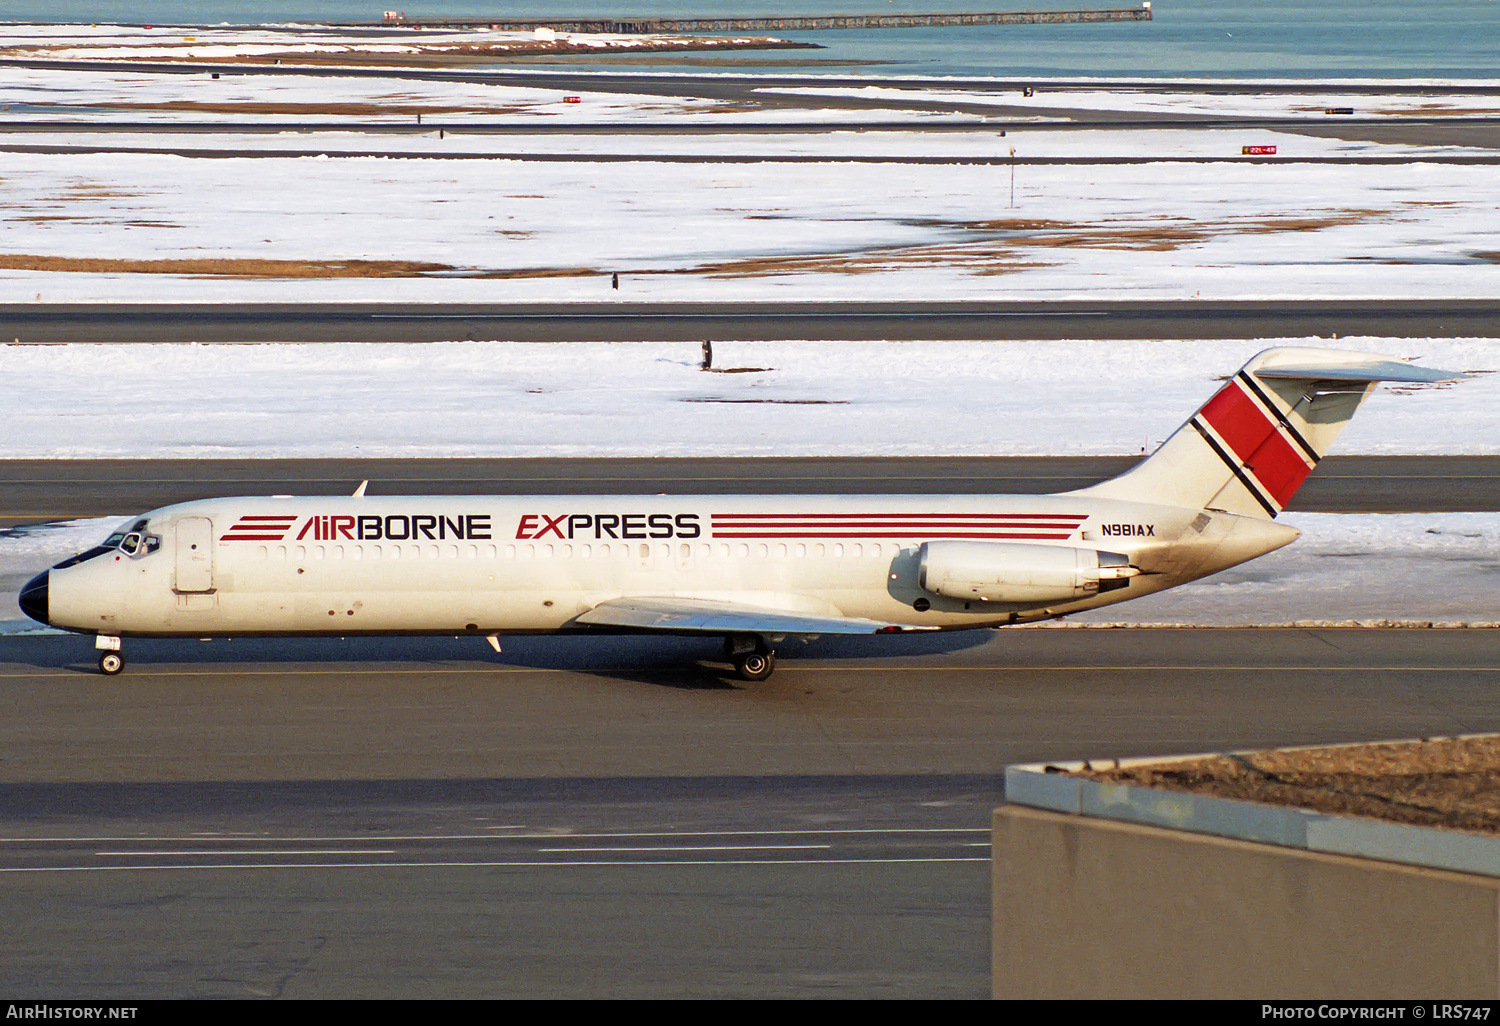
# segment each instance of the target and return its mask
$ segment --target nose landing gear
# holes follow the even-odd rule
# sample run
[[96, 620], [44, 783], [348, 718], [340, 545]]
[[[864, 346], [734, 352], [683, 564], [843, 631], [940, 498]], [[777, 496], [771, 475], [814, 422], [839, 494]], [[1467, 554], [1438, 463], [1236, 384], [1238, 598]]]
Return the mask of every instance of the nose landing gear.
[[744, 680], [754, 682], [764, 681], [772, 675], [775, 667], [775, 651], [759, 636], [748, 635], [726, 637], [724, 644], [726, 656], [733, 662], [737, 675]]
[[121, 641], [118, 636], [98, 635], [95, 642], [95, 646], [100, 652], [98, 663], [100, 672], [107, 676], [114, 676], [122, 672], [125, 666], [125, 662], [121, 648]]

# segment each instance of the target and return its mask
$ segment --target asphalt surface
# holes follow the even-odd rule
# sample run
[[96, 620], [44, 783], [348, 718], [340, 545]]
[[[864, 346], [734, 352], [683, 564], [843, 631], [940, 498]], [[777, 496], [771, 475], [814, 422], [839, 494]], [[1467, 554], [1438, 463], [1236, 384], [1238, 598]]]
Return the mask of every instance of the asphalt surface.
[[[609, 341], [947, 339], [1236, 339], [1370, 335], [1389, 337], [1492, 337], [1500, 320], [1500, 299], [1392, 300], [1331, 300], [1221, 301], [969, 302], [634, 303], [628, 301], [560, 304], [266, 303], [229, 304], [0, 304], [0, 339], [23, 343], [110, 342], [418, 342], [464, 340]], [[630, 271], [621, 268], [621, 293], [629, 295]], [[610, 295], [608, 273], [598, 275], [601, 296]]]
[[497, 658], [479, 641], [137, 642], [124, 677], [97, 676], [87, 638], [0, 638], [0, 683], [9, 713], [0, 726], [0, 898], [13, 922], [0, 987], [11, 999], [137, 997], [613, 996], [982, 997], [989, 993], [987, 825], [1006, 763], [1485, 731], [1500, 727], [1500, 631], [1099, 631], [1048, 629], [818, 643], [784, 655], [775, 678], [754, 687], [729, 681], [711, 643], [666, 639], [514, 639]]
[[[876, 457], [868, 458], [457, 459], [283, 460], [0, 460], [0, 527], [109, 515], [127, 515], [178, 502], [214, 496], [288, 494], [350, 494], [362, 479], [370, 481], [369, 494], [889, 494], [1038, 494], [1078, 489], [1125, 471], [1138, 460], [1134, 457]], [[1318, 512], [1428, 512], [1500, 510], [1500, 458], [1489, 456], [1333, 456], [1322, 461], [1288, 508]]]

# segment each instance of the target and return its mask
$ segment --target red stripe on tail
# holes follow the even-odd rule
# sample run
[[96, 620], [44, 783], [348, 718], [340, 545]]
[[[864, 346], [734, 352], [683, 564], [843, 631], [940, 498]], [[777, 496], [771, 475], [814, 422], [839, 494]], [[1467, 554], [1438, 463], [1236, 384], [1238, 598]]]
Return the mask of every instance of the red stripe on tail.
[[1201, 415], [1230, 448], [1246, 469], [1279, 506], [1284, 507], [1309, 474], [1312, 468], [1267, 415], [1246, 393], [1237, 381], [1232, 381], [1217, 393], [1202, 409]]

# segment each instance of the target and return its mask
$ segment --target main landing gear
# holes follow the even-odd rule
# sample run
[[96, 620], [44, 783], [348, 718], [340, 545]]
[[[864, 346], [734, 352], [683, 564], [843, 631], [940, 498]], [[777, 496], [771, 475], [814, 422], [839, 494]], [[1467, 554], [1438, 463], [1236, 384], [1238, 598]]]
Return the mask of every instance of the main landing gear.
[[114, 676], [122, 672], [125, 667], [125, 662], [121, 648], [121, 641], [118, 636], [98, 635], [96, 639], [95, 646], [100, 652], [98, 663], [100, 672], [107, 676]]
[[726, 655], [732, 662], [739, 677], [744, 680], [754, 682], [764, 681], [772, 675], [775, 667], [775, 652], [760, 636], [731, 636], [725, 638], [724, 646]]

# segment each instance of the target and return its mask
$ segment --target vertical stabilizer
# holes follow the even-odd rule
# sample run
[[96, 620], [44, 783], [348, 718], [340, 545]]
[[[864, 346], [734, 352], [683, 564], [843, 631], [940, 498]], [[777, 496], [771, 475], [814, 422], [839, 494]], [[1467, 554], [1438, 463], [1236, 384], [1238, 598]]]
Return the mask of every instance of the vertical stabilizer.
[[1367, 353], [1303, 348], [1273, 348], [1256, 355], [1148, 459], [1121, 476], [1072, 494], [1217, 510], [1260, 517], [1274, 517], [1283, 509], [1376, 384], [1381, 381], [1430, 382], [1452, 379], [1461, 375], [1400, 363]]

